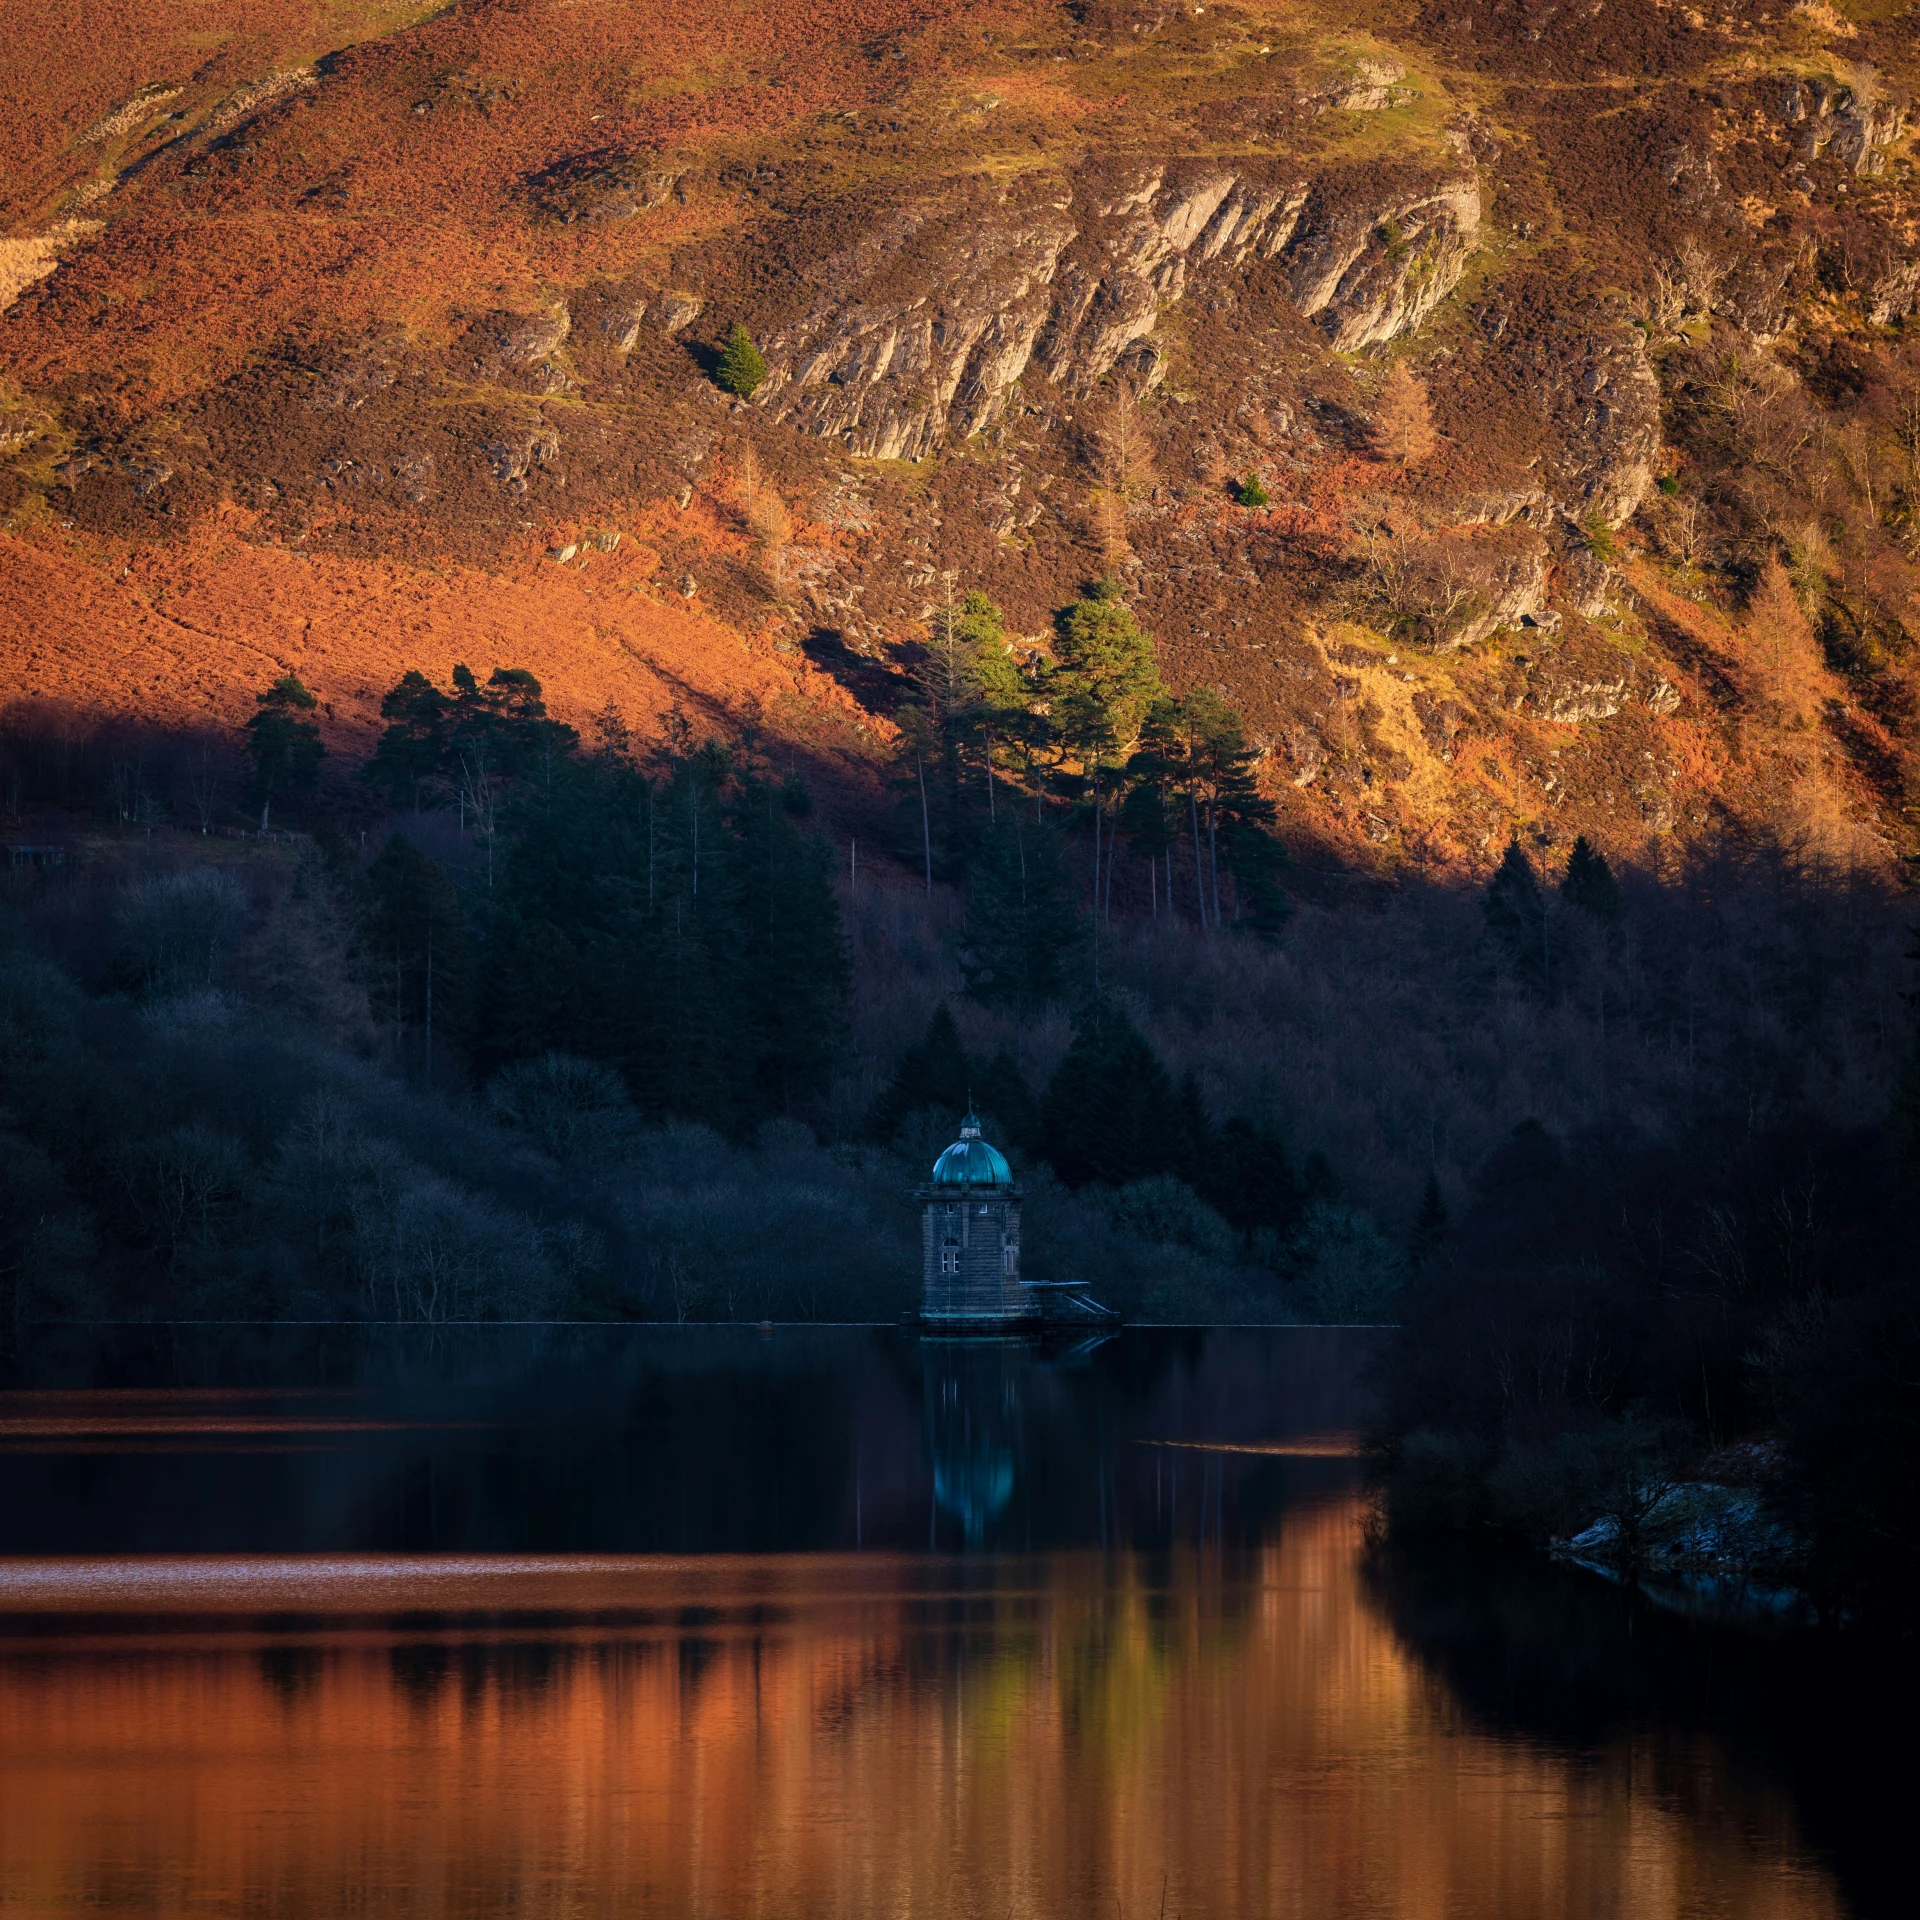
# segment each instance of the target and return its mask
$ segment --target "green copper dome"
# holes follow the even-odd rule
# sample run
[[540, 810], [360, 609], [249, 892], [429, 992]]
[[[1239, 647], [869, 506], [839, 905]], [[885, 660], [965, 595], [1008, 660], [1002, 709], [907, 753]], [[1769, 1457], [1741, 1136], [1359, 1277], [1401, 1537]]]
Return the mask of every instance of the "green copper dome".
[[940, 1156], [932, 1172], [932, 1183], [941, 1186], [963, 1186], [1011, 1185], [1011, 1172], [1006, 1157], [982, 1138], [980, 1124], [970, 1109], [960, 1129], [960, 1138]]

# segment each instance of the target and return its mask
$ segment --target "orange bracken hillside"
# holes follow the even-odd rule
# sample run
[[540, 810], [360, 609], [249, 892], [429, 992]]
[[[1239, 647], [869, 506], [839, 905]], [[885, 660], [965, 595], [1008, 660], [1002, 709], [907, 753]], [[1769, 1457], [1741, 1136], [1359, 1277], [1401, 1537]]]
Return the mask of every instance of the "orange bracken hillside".
[[[315, 686], [340, 744], [366, 739], [382, 692], [407, 667], [529, 665], [576, 723], [612, 704], [644, 729], [676, 702], [721, 727], [752, 723], [865, 766], [883, 746], [896, 666], [945, 587], [985, 587], [1029, 637], [1090, 578], [1115, 573], [1156, 633], [1171, 682], [1220, 686], [1244, 711], [1289, 830], [1373, 867], [1488, 862], [1515, 831], [1550, 849], [1583, 832], [1619, 852], [1726, 831], [1785, 839], [1808, 857], [1880, 865], [1919, 849], [1920, 215], [1913, 151], [1920, 37], [1911, 0], [1691, 11], [1625, 0], [1596, 16], [1449, 0], [1352, 8], [1165, 0], [871, 0], [770, 6], [742, 0], [319, 0], [87, 1], [17, 25], [0, 59], [0, 700], [228, 723], [285, 667]], [[713, 385], [713, 353], [739, 320], [771, 369], [749, 405]]]
[[47, 541], [0, 542], [0, 590], [10, 607], [35, 609], [10, 638], [9, 670], [26, 693], [113, 717], [168, 715], [185, 724], [238, 724], [252, 709], [251, 693], [287, 669], [300, 674], [326, 704], [326, 730], [353, 751], [364, 751], [377, 731], [379, 697], [411, 666], [443, 679], [456, 659], [485, 676], [495, 666], [524, 665], [563, 692], [559, 707], [581, 723], [613, 704], [630, 724], [653, 732], [673, 706], [725, 725], [758, 718], [823, 750], [858, 746], [866, 720], [847, 694], [800, 659], [753, 644], [698, 610], [644, 596], [610, 576], [600, 586], [558, 568], [427, 571], [330, 555], [303, 556], [249, 543], [230, 525], [214, 524], [186, 548], [126, 553], [119, 571]]

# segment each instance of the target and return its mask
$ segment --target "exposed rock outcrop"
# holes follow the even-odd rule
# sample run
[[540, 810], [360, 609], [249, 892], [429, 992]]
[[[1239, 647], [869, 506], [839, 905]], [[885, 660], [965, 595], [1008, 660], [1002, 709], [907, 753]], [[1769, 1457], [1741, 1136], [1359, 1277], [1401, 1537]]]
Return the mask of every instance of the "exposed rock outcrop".
[[181, 87], [150, 82], [126, 102], [96, 121], [78, 136], [77, 144], [84, 146], [98, 144], [117, 139], [151, 124], [161, 108], [180, 97]]
[[1062, 208], [1041, 207], [978, 225], [963, 218], [938, 223], [917, 214], [898, 216], [892, 226], [818, 268], [815, 279], [850, 286], [849, 297], [825, 299], [796, 329], [774, 336], [767, 347], [770, 373], [755, 400], [814, 433], [845, 440], [856, 453], [883, 458], [920, 458], [953, 433], [960, 438], [989, 423], [1026, 370], [1042, 333], [1053, 317], [1052, 283], [1077, 230]]
[[1455, 510], [1457, 522], [1501, 523], [1522, 517], [1542, 526], [1554, 519], [1619, 527], [1636, 511], [1654, 482], [1662, 434], [1661, 389], [1643, 334], [1635, 327], [1594, 314], [1591, 303], [1568, 299], [1545, 277], [1517, 275], [1471, 312], [1480, 338], [1449, 361], [1446, 380], [1428, 379], [1444, 429], [1479, 434], [1483, 444], [1503, 445], [1511, 463], [1497, 488], [1465, 490]]
[[525, 493], [529, 474], [535, 469], [549, 465], [558, 457], [561, 441], [557, 432], [542, 422], [521, 433], [496, 441], [485, 448], [485, 456], [494, 478], [514, 493]]
[[1341, 173], [1309, 182], [1236, 168], [1145, 163], [1120, 174], [1048, 183], [1023, 204], [909, 209], [811, 272], [824, 295], [802, 320], [767, 343], [771, 374], [756, 400], [779, 416], [873, 457], [917, 458], [993, 423], [1031, 371], [1068, 395], [1086, 393], [1128, 357], [1146, 384], [1158, 377], [1157, 317], [1211, 275], [1225, 275], [1259, 258], [1281, 261], [1291, 300], [1343, 351], [1390, 339], [1418, 325], [1458, 282], [1480, 225], [1479, 189], [1472, 175]]
[[1476, 588], [1466, 618], [1452, 626], [1444, 642], [1457, 648], [1472, 645], [1503, 629], [1517, 627], [1544, 609], [1549, 575], [1545, 554], [1536, 541], [1460, 543], [1460, 550], [1472, 556], [1470, 568], [1461, 576]]
[[526, 181], [526, 192], [536, 212], [564, 226], [578, 221], [625, 220], [664, 204], [675, 195], [682, 175], [655, 155], [601, 152], [577, 156], [548, 167]]
[[1781, 121], [1794, 130], [1796, 150], [1804, 160], [1826, 156], [1841, 163], [1857, 176], [1879, 172], [1885, 167], [1884, 150], [1900, 138], [1906, 127], [1906, 110], [1897, 102], [1869, 97], [1861, 89], [1826, 77], [1794, 75], [1783, 81], [1776, 104]]
[[475, 324], [472, 335], [478, 358], [506, 367], [534, 366], [558, 350], [571, 332], [571, 315], [564, 303], [542, 313], [529, 315], [506, 312], [493, 313]]
[[1404, 64], [1390, 57], [1372, 56], [1359, 59], [1351, 66], [1307, 93], [1306, 102], [1317, 111], [1334, 110], [1357, 111], [1382, 111], [1407, 97], [1397, 84], [1407, 78]]
[[638, 343], [641, 325], [647, 313], [647, 301], [638, 300], [611, 305], [601, 316], [600, 329], [616, 352], [630, 353]]
[[1617, 529], [1635, 513], [1653, 484], [1661, 437], [1661, 397], [1658, 377], [1647, 356], [1643, 335], [1624, 328], [1588, 334], [1577, 362], [1563, 370], [1558, 411], [1562, 428], [1556, 472], [1558, 504], [1582, 520], [1596, 518]]
[[1603, 721], [1636, 706], [1663, 718], [1676, 710], [1679, 698], [1669, 681], [1642, 662], [1599, 642], [1592, 630], [1574, 629], [1570, 641], [1550, 640], [1524, 664], [1522, 684], [1513, 697], [1513, 711], [1565, 726]]
[[271, 73], [257, 81], [237, 88], [208, 117], [199, 130], [202, 137], [209, 138], [230, 133], [244, 122], [294, 94], [316, 87], [319, 77], [313, 68], [301, 67]]
[[1614, 582], [1613, 571], [1588, 547], [1572, 547], [1562, 556], [1556, 581], [1556, 598], [1565, 606], [1589, 619], [1596, 619], [1609, 611], [1612, 603], [1610, 591]]
[[682, 290], [667, 290], [654, 308], [655, 322], [661, 332], [671, 338], [691, 326], [704, 308], [704, 300], [698, 295]]
[[1874, 325], [1887, 326], [1920, 312], [1920, 259], [1911, 259], [1894, 264], [1868, 288], [1865, 301], [1867, 316]]
[[1424, 191], [1404, 185], [1387, 196], [1368, 193], [1363, 182], [1344, 177], [1317, 183], [1302, 210], [1299, 226], [1287, 251], [1289, 287], [1296, 307], [1321, 325], [1335, 350], [1348, 351], [1390, 340], [1417, 327], [1457, 284], [1475, 243], [1481, 214], [1477, 181], [1470, 175], [1440, 181]]

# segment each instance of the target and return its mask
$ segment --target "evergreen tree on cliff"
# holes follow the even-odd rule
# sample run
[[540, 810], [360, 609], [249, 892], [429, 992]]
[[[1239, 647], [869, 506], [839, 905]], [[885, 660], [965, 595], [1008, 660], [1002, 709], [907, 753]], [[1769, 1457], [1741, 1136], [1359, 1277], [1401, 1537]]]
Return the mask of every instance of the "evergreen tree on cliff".
[[715, 376], [717, 384], [727, 392], [743, 398], [748, 397], [766, 379], [768, 367], [743, 323], [736, 322], [716, 365]]

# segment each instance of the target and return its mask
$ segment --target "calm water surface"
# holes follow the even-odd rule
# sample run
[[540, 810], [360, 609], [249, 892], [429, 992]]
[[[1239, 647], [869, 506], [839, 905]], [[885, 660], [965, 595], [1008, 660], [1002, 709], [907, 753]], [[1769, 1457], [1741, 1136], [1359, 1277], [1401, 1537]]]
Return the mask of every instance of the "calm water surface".
[[39, 1915], [1304, 1916], [1840, 1916], [1903, 1912], [1907, 1783], [1875, 1745], [1895, 1729], [1894, 1705], [1808, 1652], [1649, 1613], [1596, 1582], [1527, 1565], [1371, 1546], [1352, 1434], [1365, 1416], [1370, 1335], [1310, 1330], [1123, 1335], [1088, 1353], [925, 1345], [892, 1333], [777, 1330], [149, 1333], [30, 1350], [0, 1399], [0, 1910]]

